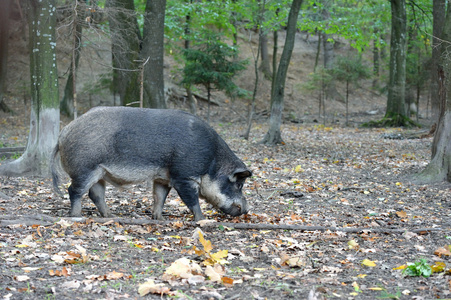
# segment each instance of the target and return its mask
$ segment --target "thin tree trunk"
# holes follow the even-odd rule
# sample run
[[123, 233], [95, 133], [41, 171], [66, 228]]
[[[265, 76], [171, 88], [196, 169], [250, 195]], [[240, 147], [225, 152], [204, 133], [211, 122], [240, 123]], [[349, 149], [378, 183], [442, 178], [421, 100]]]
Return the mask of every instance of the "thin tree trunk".
[[315, 73], [317, 68], [317, 67], [319, 63], [319, 59], [321, 50], [322, 34], [320, 31], [318, 34], [318, 42], [316, 54], [315, 58], [314, 71]]
[[140, 61], [139, 53], [142, 40], [137, 21], [134, 3], [134, 0], [107, 0], [105, 4], [108, 17], [111, 34], [112, 49], [113, 81], [112, 87], [114, 96], [119, 96], [121, 105], [127, 105], [133, 103], [137, 103], [139, 99], [140, 71], [140, 64], [146, 61], [147, 57]]
[[0, 166], [0, 174], [8, 176], [19, 176], [28, 175], [49, 176], [49, 168], [50, 156], [58, 138], [59, 128], [59, 108], [57, 63], [55, 50], [56, 46], [55, 38], [56, 16], [54, 9], [56, 6], [56, 0], [28, 0], [29, 32], [30, 65], [31, 85], [31, 95], [32, 101], [30, 121], [30, 128], [27, 146], [25, 153], [18, 159], [10, 163], [6, 164]]
[[274, 88], [271, 97], [271, 114], [269, 123], [269, 129], [262, 142], [269, 144], [279, 144], [283, 143], [280, 129], [282, 121], [282, 116], [284, 104], [284, 92], [287, 72], [292, 53], [294, 46], [296, 30], [297, 20], [302, 0], [293, 0], [291, 8], [289, 13], [287, 25], [287, 31], [285, 43], [277, 72], [275, 77]]
[[73, 38], [72, 61], [70, 67], [69, 75], [66, 84], [63, 97], [60, 103], [60, 112], [65, 115], [76, 118], [76, 72], [78, 68], [79, 61], [81, 54], [82, 27], [82, 23], [84, 19], [84, 13], [86, 6], [75, 1], [74, 15], [73, 20]]
[[2, 0], [2, 6], [0, 10], [0, 110], [7, 112], [11, 112], [8, 106], [4, 103], [3, 98], [5, 91], [5, 85], [7, 77], [7, 67], [8, 55], [9, 33], [9, 19], [11, 4], [11, 0]]
[[266, 79], [270, 80], [272, 79], [272, 75], [270, 65], [270, 61], [268, 51], [268, 41], [267, 34], [264, 32], [260, 32], [264, 29], [260, 29], [259, 32], [259, 47], [261, 54], [261, 70], [263, 74]]
[[[278, 30], [274, 30], [273, 35], [273, 49], [272, 66], [273, 74], [271, 84], [271, 94], [273, 93], [274, 89], [275, 79], [277, 72], [277, 63], [278, 43]], [[278, 15], [280, 10], [281, 9], [277, 8], [275, 13], [277, 17]]]
[[164, 95], [164, 67], [163, 63], [164, 53], [164, 24], [165, 16], [166, 0], [147, 0], [145, 12], [144, 29], [144, 34], [143, 47], [141, 57], [144, 59], [150, 58], [149, 62], [146, 66], [144, 72], [145, 76], [144, 93], [144, 106], [154, 108], [167, 108], [167, 104]]
[[[191, 88], [190, 86], [187, 86], [186, 89], [187, 96], [190, 109], [190, 112], [195, 115], [197, 114], [197, 104], [195, 99], [192, 93]], [[188, 37], [190, 35], [191, 17], [189, 13], [186, 16], [185, 31], [185, 35]], [[187, 38], [184, 45], [186, 50], [190, 48], [190, 42], [189, 38]], [[192, 0], [190, 0], [190, 4], [192, 4]]]
[[[262, 49], [262, 45], [261, 40], [265, 34], [262, 31], [260, 26], [263, 19], [263, 15], [265, 10], [266, 4], [266, 0], [263, 0], [263, 4], [259, 2], [261, 6], [260, 11], [258, 18], [257, 25], [259, 29], [259, 39], [256, 56], [254, 58], [254, 67], [255, 77], [254, 88], [250, 105], [249, 103], [248, 120], [247, 129], [243, 137], [247, 140], [249, 139], [250, 132], [252, 124], [253, 116], [255, 108], [255, 103], [257, 92], [259, 79], [258, 64], [259, 57]], [[269, 67], [269, 58], [267, 58], [268, 62]]]
[[[373, 80], [372, 85], [374, 89], [378, 84], [379, 78], [379, 47], [378, 47], [376, 39], [373, 39]], [[378, 36], [378, 31], [376, 28], [375, 33], [374, 31], [375, 36]]]

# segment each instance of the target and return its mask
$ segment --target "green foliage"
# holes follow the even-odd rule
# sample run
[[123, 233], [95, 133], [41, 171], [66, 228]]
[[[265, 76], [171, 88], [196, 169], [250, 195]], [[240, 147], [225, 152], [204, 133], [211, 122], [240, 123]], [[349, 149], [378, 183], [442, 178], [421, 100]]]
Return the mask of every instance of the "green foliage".
[[332, 71], [334, 78], [340, 81], [357, 84], [357, 81], [361, 79], [366, 79], [370, 77], [371, 73], [368, 67], [362, 63], [362, 55], [353, 55], [349, 56], [338, 56], [335, 63], [335, 67]]
[[332, 83], [333, 79], [333, 77], [331, 71], [331, 70], [325, 69], [323, 68], [319, 69], [315, 72], [309, 74], [308, 77], [307, 81], [301, 87], [305, 90], [314, 92], [315, 91], [325, 91], [326, 88]]
[[313, 33], [318, 32], [323, 32], [328, 34], [341, 36], [350, 42], [351, 46], [359, 51], [363, 51], [370, 46], [371, 41], [375, 41], [378, 46], [385, 45], [384, 41], [379, 37], [389, 32], [390, 16], [390, 3], [372, 0], [360, 1], [355, 1], [339, 0], [337, 1], [327, 0], [325, 1], [308, 1], [301, 13], [299, 24], [301, 30]]
[[224, 91], [231, 96], [241, 96], [245, 95], [245, 91], [239, 88], [232, 80], [235, 75], [240, 71], [244, 70], [247, 62], [242, 60], [236, 60], [237, 49], [223, 42], [220, 35], [212, 32], [205, 32], [204, 38], [192, 48], [186, 49], [183, 52], [186, 63], [183, 72], [184, 75], [182, 83], [188, 86], [195, 85], [204, 85], [208, 90], [215, 89]]
[[431, 268], [425, 259], [420, 259], [420, 261], [418, 262], [413, 263], [409, 263], [406, 269], [403, 270], [403, 274], [407, 276], [417, 277], [418, 276], [428, 277], [432, 274], [432, 270]]

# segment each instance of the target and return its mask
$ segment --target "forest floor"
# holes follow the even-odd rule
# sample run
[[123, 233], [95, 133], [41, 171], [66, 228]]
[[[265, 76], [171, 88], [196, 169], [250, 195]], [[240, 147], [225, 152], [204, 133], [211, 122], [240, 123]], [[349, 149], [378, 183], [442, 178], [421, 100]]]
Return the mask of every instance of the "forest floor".
[[[418, 299], [451, 298], [450, 258], [451, 184], [417, 185], [410, 180], [429, 162], [432, 138], [410, 139], [387, 139], [407, 133], [405, 129], [367, 129], [356, 127], [325, 126], [310, 122], [282, 125], [285, 145], [270, 147], [258, 144], [267, 129], [266, 122], [253, 126], [250, 141], [240, 138], [245, 124], [216, 122], [212, 125], [254, 173], [243, 189], [252, 208], [248, 215], [232, 218], [217, 212], [202, 200], [201, 206], [208, 223], [199, 226], [192, 223], [192, 216], [173, 190], [165, 204], [164, 217], [169, 222], [151, 222], [151, 192], [143, 185], [136, 185], [127, 190], [107, 189], [107, 202], [116, 219], [100, 219], [94, 206], [86, 197], [83, 202], [83, 218], [76, 219], [66, 218], [70, 205], [67, 195], [62, 199], [52, 191], [50, 180], [37, 178], [0, 178], [0, 296], [5, 299], [98, 299], [141, 298], [139, 291], [148, 298], [173, 297], [180, 299]], [[429, 264], [435, 272], [429, 277], [408, 276], [401, 268], [416, 262], [420, 273], [426, 275]], [[19, 143], [22, 135], [12, 129], [1, 133], [4, 140]]]

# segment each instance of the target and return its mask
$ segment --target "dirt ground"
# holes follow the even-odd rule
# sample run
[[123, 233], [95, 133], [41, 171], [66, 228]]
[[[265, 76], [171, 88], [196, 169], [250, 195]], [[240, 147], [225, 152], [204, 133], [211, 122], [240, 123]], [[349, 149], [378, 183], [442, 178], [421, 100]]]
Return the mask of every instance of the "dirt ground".
[[[267, 129], [266, 123], [257, 123], [253, 128], [249, 142], [241, 138], [245, 124], [214, 122], [213, 126], [254, 173], [243, 189], [252, 208], [248, 215], [232, 218], [217, 212], [202, 201], [202, 209], [206, 218], [214, 223], [201, 227], [191, 224], [192, 217], [175, 192], [171, 192], [165, 207], [164, 216], [169, 223], [151, 224], [151, 194], [145, 185], [137, 185], [122, 191], [109, 187], [107, 191], [107, 203], [117, 218], [111, 220], [99, 219], [95, 208], [88, 198], [83, 201], [83, 219], [59, 218], [67, 215], [70, 204], [67, 195], [63, 199], [52, 192], [50, 180], [37, 178], [0, 178], [0, 295], [5, 299], [97, 299], [142, 298], [137, 290], [156, 292], [147, 294], [146, 298], [172, 297], [186, 299], [420, 299], [451, 298], [448, 252], [442, 250], [450, 244], [450, 185], [446, 183], [431, 185], [415, 185], [410, 178], [429, 162], [431, 139], [388, 139], [384, 137], [407, 133], [401, 129], [369, 129], [319, 125], [315, 123], [286, 124], [282, 127], [286, 145], [271, 147], [258, 144]], [[446, 266], [428, 278], [405, 276], [399, 267], [425, 259], [430, 266], [442, 261]], [[233, 224], [250, 224], [263, 227], [236, 229]], [[318, 230], [306, 230], [300, 226], [319, 226]], [[286, 225], [297, 225], [297, 230], [282, 229]], [[215, 269], [208, 265], [213, 262], [224, 263]], [[206, 240], [201, 243], [199, 228]], [[17, 132], [9, 132], [12, 142]]]

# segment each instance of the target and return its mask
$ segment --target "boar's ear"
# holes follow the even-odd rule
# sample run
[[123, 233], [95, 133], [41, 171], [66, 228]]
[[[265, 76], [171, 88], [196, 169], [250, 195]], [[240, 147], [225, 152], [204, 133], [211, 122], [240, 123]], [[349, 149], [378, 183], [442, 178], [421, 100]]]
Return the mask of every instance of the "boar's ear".
[[235, 170], [232, 176], [230, 176], [230, 179], [233, 183], [234, 182], [238, 179], [244, 179], [248, 177], [252, 176], [252, 172], [249, 170], [244, 168], [240, 168]]

